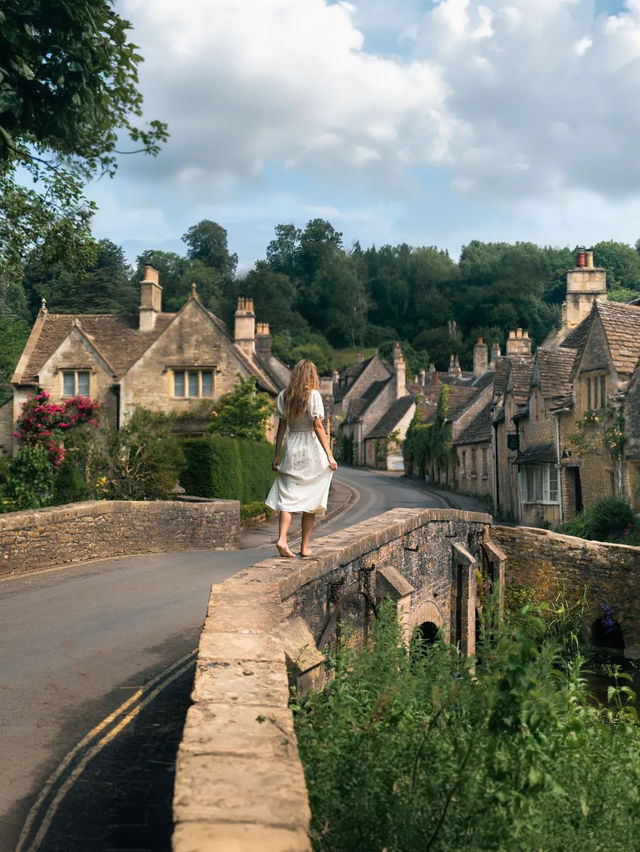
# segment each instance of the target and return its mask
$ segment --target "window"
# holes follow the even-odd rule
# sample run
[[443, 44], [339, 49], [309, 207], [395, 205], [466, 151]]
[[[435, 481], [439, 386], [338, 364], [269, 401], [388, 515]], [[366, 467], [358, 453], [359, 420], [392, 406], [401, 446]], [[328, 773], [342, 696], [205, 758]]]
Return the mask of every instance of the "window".
[[86, 370], [71, 370], [62, 372], [62, 385], [63, 383], [62, 394], [64, 397], [83, 396], [89, 396], [90, 392], [90, 371]]
[[555, 466], [550, 464], [521, 465], [518, 475], [520, 494], [520, 498], [523, 503], [539, 502], [544, 503], [558, 503], [558, 472]]
[[466, 450], [462, 450], [461, 453], [461, 459], [462, 477], [466, 477], [467, 473], [466, 466], [466, 462], [467, 454]]
[[173, 370], [173, 397], [188, 398], [213, 397], [213, 370], [189, 369], [191, 370]]
[[487, 448], [482, 448], [482, 475], [486, 478], [488, 474], [487, 459]]
[[471, 476], [476, 478], [477, 474], [477, 452], [475, 448], [471, 450]]
[[586, 376], [583, 380], [584, 406], [584, 411], [594, 411], [602, 408], [606, 405], [607, 391], [606, 374], [599, 374]]

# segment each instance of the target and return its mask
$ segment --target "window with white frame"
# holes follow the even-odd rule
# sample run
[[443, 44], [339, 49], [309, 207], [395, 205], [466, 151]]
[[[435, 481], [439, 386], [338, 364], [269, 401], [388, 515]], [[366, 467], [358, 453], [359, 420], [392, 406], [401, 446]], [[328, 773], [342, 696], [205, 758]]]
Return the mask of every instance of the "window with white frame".
[[182, 370], [173, 370], [173, 396], [180, 398], [205, 398], [213, 396], [214, 382], [213, 378], [214, 374], [212, 369], [186, 369]]
[[558, 471], [554, 464], [531, 464], [521, 466], [518, 475], [521, 503], [558, 503]]
[[90, 370], [64, 370], [62, 373], [62, 397], [86, 396], [90, 395]]

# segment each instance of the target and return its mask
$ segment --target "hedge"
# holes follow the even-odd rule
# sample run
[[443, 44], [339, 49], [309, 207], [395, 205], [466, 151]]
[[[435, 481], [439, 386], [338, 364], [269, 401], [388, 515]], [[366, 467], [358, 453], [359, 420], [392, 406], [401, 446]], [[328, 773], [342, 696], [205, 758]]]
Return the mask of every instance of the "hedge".
[[184, 439], [181, 443], [187, 463], [180, 477], [181, 485], [189, 496], [218, 497], [224, 499], [237, 499], [243, 504], [265, 500], [274, 477], [271, 467], [273, 456], [273, 446], [265, 441], [254, 441], [213, 435], [209, 437]]

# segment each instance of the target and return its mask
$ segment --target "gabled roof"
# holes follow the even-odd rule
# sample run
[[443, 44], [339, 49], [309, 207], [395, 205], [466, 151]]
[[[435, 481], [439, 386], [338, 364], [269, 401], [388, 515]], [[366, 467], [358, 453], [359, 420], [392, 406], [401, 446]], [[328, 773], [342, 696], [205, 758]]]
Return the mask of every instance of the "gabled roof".
[[612, 361], [616, 372], [624, 374], [632, 374], [640, 355], [640, 306], [597, 300], [594, 303], [594, 310], [600, 317], [609, 346]]
[[389, 379], [385, 380], [379, 380], [372, 383], [360, 397], [351, 401], [347, 416], [347, 421], [352, 421], [360, 418], [374, 401], [382, 390], [388, 384]]
[[509, 376], [510, 364], [510, 359], [503, 356], [496, 359], [494, 371], [494, 397], [500, 396], [505, 393]]
[[539, 386], [543, 397], [553, 399], [566, 396], [571, 392], [570, 376], [576, 356], [575, 350], [560, 347], [556, 349], [549, 349], [539, 348], [534, 357], [534, 363], [531, 384]]
[[449, 387], [448, 400], [448, 405], [447, 420], [454, 421], [458, 418], [467, 407], [472, 402], [476, 395], [475, 389], [471, 387], [457, 386]]
[[370, 430], [365, 439], [372, 438], [380, 438], [387, 437], [395, 428], [401, 420], [415, 403], [415, 397], [411, 395], [397, 399], [374, 427]]
[[[283, 363], [271, 364], [255, 355], [252, 359], [246, 357], [239, 348], [233, 345], [227, 326], [192, 296], [177, 313], [157, 313], [155, 327], [149, 331], [141, 331], [132, 321], [110, 314], [53, 314], [41, 309], [25, 348], [26, 362], [21, 359], [12, 380], [17, 383], [33, 383], [43, 366], [76, 327], [107, 363], [117, 379], [121, 378], [158, 339], [193, 301], [228, 341], [238, 359], [250, 373], [256, 376], [259, 386], [273, 393], [286, 386], [279, 365], [287, 369]], [[277, 361], [276, 356], [271, 356], [272, 361]]]
[[394, 372], [391, 366], [381, 359], [377, 354], [365, 360], [352, 364], [341, 373], [340, 380], [334, 391], [336, 403], [342, 401], [358, 379], [372, 362], [377, 359], [390, 377]]
[[507, 384], [507, 390], [512, 393], [514, 400], [517, 405], [522, 405], [526, 403], [528, 399], [533, 362], [533, 356], [510, 357], [510, 369], [509, 378]]
[[124, 374], [127, 370], [162, 333], [169, 325], [175, 314], [158, 313], [155, 330], [148, 332], [141, 332], [125, 319], [113, 315], [103, 314], [61, 314], [41, 313], [39, 316], [38, 333], [35, 325], [33, 333], [37, 333], [37, 339], [27, 363], [22, 370], [21, 381], [32, 381], [43, 366], [72, 330], [75, 323], [104, 356], [118, 376]]
[[590, 314], [568, 333], [560, 343], [563, 348], [577, 350], [581, 348], [586, 338], [590, 325]]
[[491, 440], [491, 413], [492, 403], [490, 400], [485, 406], [460, 434], [454, 442], [456, 445], [467, 444], [482, 442], [487, 442]]

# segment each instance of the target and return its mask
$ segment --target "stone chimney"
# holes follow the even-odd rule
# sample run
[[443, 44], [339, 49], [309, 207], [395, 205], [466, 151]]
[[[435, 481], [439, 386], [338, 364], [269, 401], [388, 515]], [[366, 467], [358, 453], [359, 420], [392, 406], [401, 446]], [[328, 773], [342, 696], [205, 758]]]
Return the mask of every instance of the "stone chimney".
[[423, 368], [419, 371], [419, 375], [418, 380], [420, 385], [424, 387], [426, 384], [426, 372]]
[[271, 339], [269, 325], [268, 323], [257, 323], [256, 330], [255, 349], [258, 355], [267, 358], [271, 355]]
[[593, 267], [593, 250], [579, 250], [576, 261], [576, 266], [567, 272], [567, 292], [566, 301], [563, 305], [562, 311], [563, 327], [571, 329], [578, 325], [589, 313], [595, 299], [607, 300], [606, 272], [603, 268]]
[[482, 337], [479, 337], [477, 342], [474, 347], [473, 352], [473, 370], [474, 376], [478, 377], [488, 370], [488, 347], [486, 343], [484, 343]]
[[450, 358], [448, 370], [448, 373], [452, 375], [454, 373], [455, 367], [455, 361], [453, 353], [452, 355], [451, 353]]
[[525, 356], [531, 354], [531, 341], [527, 332], [520, 328], [515, 331], [510, 331], [506, 346], [506, 353], [507, 357], [514, 356]]
[[395, 342], [394, 346], [393, 355], [396, 384], [396, 400], [407, 395], [406, 376], [406, 366], [399, 343]]
[[458, 355], [456, 355], [454, 359], [453, 369], [453, 373], [455, 378], [461, 378], [462, 372], [460, 364]]
[[501, 353], [500, 346], [496, 341], [492, 346], [491, 354], [490, 369], [495, 369], [497, 359], [501, 357]]
[[355, 356], [355, 363], [358, 364], [362, 363], [364, 359], [361, 352], [357, 352]]
[[245, 356], [251, 358], [255, 351], [255, 316], [253, 304], [253, 298], [239, 297], [235, 314], [234, 337], [234, 344], [242, 351]]
[[153, 267], [148, 264], [145, 268], [145, 274], [143, 279], [140, 284], [139, 329], [144, 332], [151, 331], [155, 328], [157, 316], [161, 311], [162, 307], [162, 288], [159, 283], [159, 272]]

